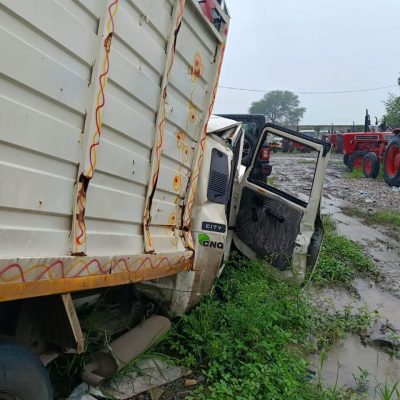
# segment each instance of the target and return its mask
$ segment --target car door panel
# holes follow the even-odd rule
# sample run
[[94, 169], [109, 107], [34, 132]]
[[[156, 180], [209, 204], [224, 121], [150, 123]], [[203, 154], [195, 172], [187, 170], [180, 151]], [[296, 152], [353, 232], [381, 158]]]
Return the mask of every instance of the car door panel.
[[[321, 243], [321, 230], [319, 213], [323, 182], [330, 146], [326, 143], [314, 138], [310, 138], [293, 131], [268, 124], [264, 128], [258, 144], [258, 148], [250, 166], [246, 171], [240, 184], [240, 192], [236, 206], [237, 210], [236, 219], [231, 223], [234, 227], [234, 241], [240, 251], [251, 258], [260, 257], [265, 259], [280, 271], [293, 270], [300, 271], [300, 275], [304, 276], [307, 265], [314, 267]], [[306, 201], [284, 187], [273, 187], [268, 181], [260, 181], [254, 176], [253, 172], [257, 163], [257, 155], [269, 133], [280, 136], [287, 140], [292, 140], [307, 146], [316, 153], [315, 162], [309, 196]], [[312, 257], [308, 254], [312, 246]], [[318, 233], [318, 241], [315, 235], [316, 229]]]
[[296, 239], [299, 232], [299, 226], [304, 212], [286, 203], [271, 197], [266, 197], [247, 188], [243, 191], [239, 212], [236, 221], [236, 236], [259, 256], [265, 258], [274, 266], [280, 270], [286, 269], [290, 266], [290, 262], [294, 249]]

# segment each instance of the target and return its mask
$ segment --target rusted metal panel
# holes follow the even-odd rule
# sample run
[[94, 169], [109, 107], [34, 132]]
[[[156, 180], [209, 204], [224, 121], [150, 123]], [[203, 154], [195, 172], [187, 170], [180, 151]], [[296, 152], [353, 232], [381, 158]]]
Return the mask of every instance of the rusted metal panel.
[[[193, 249], [190, 236], [186, 231], [190, 224], [182, 220], [183, 209], [187, 220], [189, 220], [194, 199], [201, 160], [200, 155], [204, 150], [206, 124], [212, 110], [213, 98], [215, 97], [225, 38], [201, 18], [201, 12], [197, 1], [190, 0], [176, 4], [176, 29], [171, 32], [169, 47], [167, 68], [164, 72], [162, 87], [161, 106], [158, 113], [158, 135], [153, 149], [152, 164], [152, 172], [147, 193], [145, 220], [145, 252], [163, 251], [172, 244], [179, 248], [183, 246]], [[156, 237], [159, 248], [155, 246], [154, 237]], [[225, 25], [221, 31], [227, 33]], [[189, 203], [189, 210], [184, 207]]]
[[188, 251], [174, 253], [162, 254], [145, 254], [125, 255], [110, 257], [73, 257], [38, 259], [19, 259], [0, 261], [1, 268], [0, 273], [0, 301], [42, 296], [52, 294], [71, 292], [136, 282], [174, 274], [187, 269], [192, 265], [193, 252]]
[[75, 197], [72, 220], [71, 245], [71, 254], [86, 254], [86, 226], [85, 215], [87, 203], [87, 192], [90, 181], [93, 177], [97, 159], [97, 153], [101, 135], [103, 110], [106, 103], [105, 89], [110, 68], [110, 52], [115, 23], [115, 16], [118, 10], [119, 0], [109, 0], [103, 3], [104, 8], [99, 23], [96, 47], [97, 47], [97, 55], [94, 62], [90, 84], [91, 88], [86, 107], [87, 113], [83, 135], [83, 141], [82, 145], [83, 149], [78, 171], [75, 187]]

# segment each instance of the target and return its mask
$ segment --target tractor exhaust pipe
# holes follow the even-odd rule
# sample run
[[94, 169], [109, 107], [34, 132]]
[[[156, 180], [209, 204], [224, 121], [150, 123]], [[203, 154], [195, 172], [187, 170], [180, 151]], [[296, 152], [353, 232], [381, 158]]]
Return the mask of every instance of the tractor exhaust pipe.
[[171, 323], [168, 318], [161, 316], [154, 316], [149, 318], [139, 325], [120, 337], [110, 344], [104, 349], [95, 354], [92, 361], [84, 367], [81, 373], [81, 377], [84, 382], [92, 386], [98, 386], [106, 379], [111, 377], [128, 363], [138, 356], [153, 345], [165, 335], [171, 329]]
[[364, 132], [369, 132], [370, 130], [371, 121], [370, 116], [368, 110], [369, 109], [366, 109], [365, 122], [364, 128]]

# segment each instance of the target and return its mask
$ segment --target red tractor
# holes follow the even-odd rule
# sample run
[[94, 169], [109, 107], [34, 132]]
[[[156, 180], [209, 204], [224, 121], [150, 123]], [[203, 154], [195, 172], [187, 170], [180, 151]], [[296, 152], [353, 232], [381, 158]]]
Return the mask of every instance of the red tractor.
[[334, 131], [334, 130], [332, 125], [332, 130], [322, 132], [322, 139], [331, 144], [331, 151], [337, 153], [343, 153], [343, 135], [338, 131]]
[[351, 172], [355, 168], [362, 169], [366, 178], [375, 178], [379, 175], [380, 163], [384, 160], [385, 150], [394, 135], [390, 132], [351, 132], [342, 134], [343, 142], [344, 162]]
[[362, 169], [366, 178], [375, 178], [379, 175], [380, 164], [383, 163], [384, 177], [386, 183], [390, 186], [400, 187], [400, 129], [396, 129], [392, 132], [385, 132], [386, 122], [381, 126], [383, 131], [378, 131], [378, 122], [376, 118], [376, 125], [371, 132], [370, 117], [367, 109], [365, 119], [365, 132], [351, 132], [342, 134], [343, 142], [344, 163], [351, 170], [357, 168]]

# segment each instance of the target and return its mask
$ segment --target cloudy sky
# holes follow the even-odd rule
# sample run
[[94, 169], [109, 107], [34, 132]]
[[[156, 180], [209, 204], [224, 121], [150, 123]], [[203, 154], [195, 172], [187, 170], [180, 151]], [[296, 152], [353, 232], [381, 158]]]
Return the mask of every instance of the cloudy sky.
[[[395, 85], [400, 71], [400, 0], [226, 0], [232, 17], [226, 53], [220, 83], [224, 86], [262, 90], [289, 90], [296, 92], [342, 91], [374, 88]], [[381, 90], [357, 93], [312, 95], [299, 94], [302, 106], [308, 108], [301, 123], [312, 124], [350, 124], [354, 121], [363, 125], [364, 109], [368, 107], [372, 117], [381, 117], [384, 111], [383, 101], [390, 92], [400, 95], [400, 88], [394, 87]], [[263, 93], [231, 90], [219, 88], [215, 110], [216, 113], [246, 113], [252, 101], [262, 98]]]

